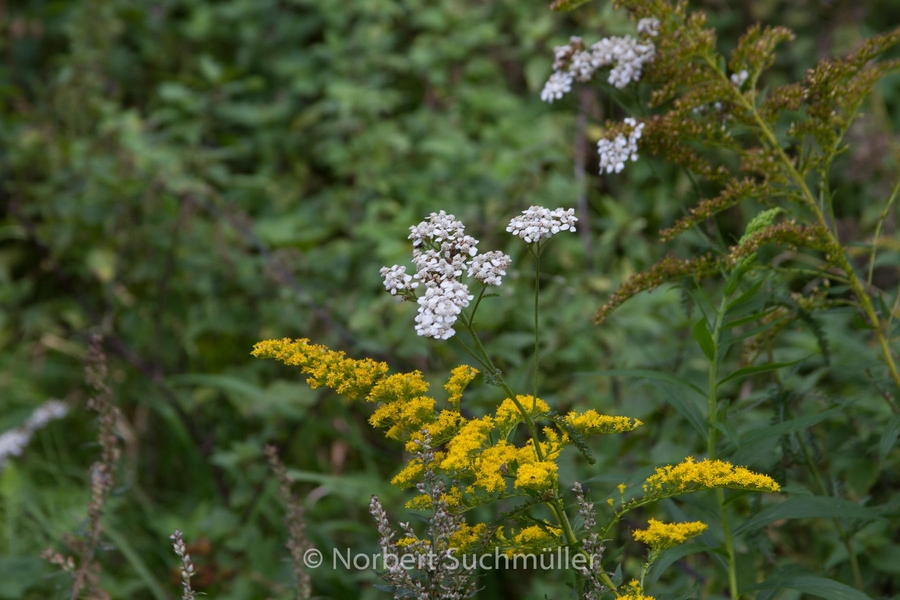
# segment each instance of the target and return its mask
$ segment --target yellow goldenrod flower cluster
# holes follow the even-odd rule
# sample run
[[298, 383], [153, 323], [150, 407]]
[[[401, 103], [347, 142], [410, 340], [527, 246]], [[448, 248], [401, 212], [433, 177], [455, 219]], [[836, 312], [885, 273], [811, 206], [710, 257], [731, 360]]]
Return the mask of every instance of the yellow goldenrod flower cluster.
[[422, 426], [434, 420], [435, 399], [425, 396], [417, 396], [404, 401], [396, 401], [379, 405], [368, 421], [374, 426], [381, 428], [389, 428], [385, 435], [388, 439], [402, 439], [414, 432], [421, 430]]
[[650, 518], [647, 529], [633, 531], [634, 539], [648, 545], [653, 551], [661, 551], [678, 545], [704, 532], [708, 526], [701, 521], [674, 523], [666, 523]]
[[520, 465], [517, 471], [514, 485], [518, 488], [530, 489], [535, 491], [548, 489], [556, 485], [557, 479], [557, 472], [558, 468], [556, 462], [544, 460], [545, 461], [537, 461]]
[[677, 465], [657, 468], [655, 474], [648, 478], [643, 485], [646, 498], [657, 498], [666, 497], [687, 492], [718, 488], [728, 488], [754, 491], [779, 492], [780, 486], [776, 481], [765, 475], [753, 472], [743, 467], [736, 467], [725, 461], [705, 459], [696, 463], [692, 457], [689, 457]]
[[[523, 421], [523, 416], [516, 404], [512, 399], [506, 398], [497, 409], [495, 413], [496, 424], [501, 435], [505, 435], [511, 431], [514, 427]], [[517, 395], [516, 399], [532, 420], [534, 420], [549, 413], [550, 409], [547, 403], [540, 399], [530, 395]]]
[[619, 417], [599, 414], [594, 410], [589, 410], [582, 413], [571, 412], [566, 416], [565, 421], [577, 431], [583, 434], [597, 434], [620, 433], [632, 431], [643, 424], [640, 420], [626, 417]]
[[421, 449], [426, 436], [431, 439], [431, 444], [441, 444], [455, 436], [465, 421], [464, 417], [457, 410], [448, 410], [444, 409], [438, 414], [435, 420], [429, 423], [423, 423], [418, 430], [412, 433], [405, 445], [406, 450], [411, 453], [414, 453]]
[[465, 472], [471, 470], [476, 457], [487, 443], [488, 438], [494, 427], [494, 421], [491, 416], [487, 415], [481, 418], [468, 421], [447, 445], [447, 456], [440, 464], [441, 469], [451, 472]]
[[484, 450], [475, 462], [476, 485], [480, 486], [490, 493], [506, 490], [506, 474], [513, 469], [513, 465], [519, 458], [520, 448], [502, 440], [496, 444]]
[[423, 378], [421, 372], [414, 371], [410, 373], [398, 373], [383, 378], [374, 385], [366, 400], [370, 402], [381, 402], [388, 404], [400, 401], [405, 401], [423, 395], [428, 391], [429, 385]]
[[473, 526], [463, 523], [458, 531], [451, 535], [449, 541], [449, 547], [456, 549], [458, 555], [470, 551], [475, 547], [485, 534], [488, 526], [484, 523], [479, 523]]
[[525, 553], [536, 550], [541, 551], [546, 548], [554, 548], [562, 544], [562, 531], [559, 527], [554, 527], [548, 524], [541, 525], [533, 525], [523, 528], [513, 536], [513, 547], [507, 550], [507, 554]]
[[[531, 493], [547, 490], [557, 485], [558, 469], [556, 461], [565, 446], [573, 442], [567, 434], [554, 427], [543, 427], [537, 439], [529, 439], [520, 446], [512, 443], [512, 436], [520, 424], [550, 418], [551, 409], [546, 402], [532, 395], [520, 395], [503, 400], [493, 414], [468, 419], [461, 414], [460, 407], [463, 391], [480, 371], [467, 365], [455, 367], [445, 385], [449, 408], [439, 409], [435, 398], [428, 396], [429, 385], [420, 372], [389, 374], [387, 364], [369, 359], [356, 360], [305, 339], [260, 341], [253, 349], [253, 356], [277, 359], [289, 365], [299, 366], [312, 388], [327, 387], [352, 400], [362, 398], [376, 405], [369, 421], [372, 426], [384, 429], [387, 438], [403, 441], [408, 452], [415, 454], [422, 450], [427, 439], [431, 448], [443, 448], [434, 452], [434, 464], [437, 470], [461, 482], [451, 506], [458, 507], [480, 504], [508, 493], [510, 481], [514, 490]], [[635, 419], [602, 415], [593, 410], [582, 413], [571, 412], [564, 421], [579, 434], [619, 433], [631, 431], [642, 423]], [[422, 480], [426, 466], [414, 457], [393, 479], [392, 483], [402, 488], [413, 487]], [[427, 496], [418, 496], [409, 502], [409, 508], [428, 509], [431, 503]]]
[[425, 468], [421, 461], [414, 458], [392, 479], [391, 483], [401, 488], [406, 488], [411, 487], [420, 480]]
[[455, 368], [451, 371], [451, 376], [444, 387], [448, 394], [448, 401], [454, 409], [459, 410], [459, 407], [463, 391], [479, 372], [478, 370], [467, 365], [462, 365]]
[[346, 358], [344, 353], [333, 351], [324, 346], [310, 344], [308, 339], [293, 340], [287, 338], [279, 340], [270, 340], [258, 342], [251, 353], [254, 357], [273, 358], [288, 365], [299, 366], [302, 372], [308, 375], [307, 382], [311, 388], [328, 387], [351, 400], [366, 397], [374, 385], [384, 377], [389, 369], [387, 364], [369, 359], [358, 360]]
[[641, 584], [637, 580], [633, 580], [624, 587], [624, 594], [619, 596], [619, 600], [655, 600], [654, 597], [643, 594], [643, 590]]

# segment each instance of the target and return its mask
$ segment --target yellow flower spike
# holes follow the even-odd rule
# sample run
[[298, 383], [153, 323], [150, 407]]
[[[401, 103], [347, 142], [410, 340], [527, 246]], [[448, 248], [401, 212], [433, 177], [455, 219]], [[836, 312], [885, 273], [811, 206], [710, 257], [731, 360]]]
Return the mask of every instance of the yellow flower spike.
[[479, 372], [479, 370], [467, 365], [460, 365], [452, 370], [451, 375], [448, 381], [444, 386], [448, 393], [448, 401], [452, 407], [458, 411], [460, 404], [463, 391]]
[[492, 430], [494, 422], [492, 417], [485, 416], [467, 422], [453, 438], [447, 443], [447, 456], [440, 464], [441, 469], [451, 472], [455, 471], [459, 472], [470, 471], [475, 454], [485, 445]]
[[411, 487], [419, 482], [424, 471], [424, 465], [417, 459], [413, 459], [391, 480], [391, 484], [403, 489]]
[[557, 473], [558, 467], [556, 463], [551, 461], [538, 461], [527, 464], [520, 465], [517, 471], [514, 486], [518, 488], [523, 488], [537, 491], [547, 489], [554, 486], [557, 480]]
[[430, 496], [426, 494], [422, 494], [415, 497], [406, 503], [406, 508], [413, 510], [429, 510], [432, 506], [432, 500]]
[[473, 526], [463, 523], [460, 529], [451, 535], [449, 539], [449, 547], [456, 549], [456, 556], [469, 551], [473, 549], [484, 534], [487, 527], [485, 523], [479, 523]]
[[619, 600], [656, 600], [651, 596], [643, 595], [643, 590], [641, 584], [637, 580], [633, 580], [625, 586], [624, 595], [618, 596]]
[[484, 450], [475, 460], [475, 472], [476, 478], [475, 485], [482, 487], [489, 493], [504, 491], [507, 486], [506, 473], [511, 469], [519, 450], [514, 446], [505, 441], [500, 441], [495, 445]]
[[[523, 421], [522, 414], [512, 399], [506, 398], [496, 410], [495, 415], [497, 426], [502, 432], [508, 432], [517, 424]], [[516, 398], [525, 410], [533, 420], [550, 412], [549, 405], [542, 400], [531, 395], [517, 395]]]
[[565, 417], [565, 421], [573, 428], [580, 433], [585, 435], [598, 434], [621, 433], [632, 431], [643, 424], [640, 420], [627, 417], [602, 415], [593, 410], [589, 410], [582, 413], [571, 412]]
[[709, 527], [701, 521], [674, 523], [666, 523], [650, 518], [647, 529], [634, 531], [633, 536], [635, 540], [642, 542], [655, 551], [661, 551], [681, 544], [705, 531]]
[[457, 509], [461, 507], [462, 503], [462, 494], [458, 487], [453, 487], [441, 496], [441, 501], [447, 504], [452, 509]]
[[620, 493], [623, 497], [626, 489], [626, 484], [624, 483], [620, 483], [617, 487]]
[[513, 541], [514, 548], [510, 548], [506, 553], [510, 555], [518, 553], [527, 553], [537, 549], [542, 549], [548, 547], [555, 547], [561, 544], [562, 540], [562, 529], [548, 525], [533, 525], [523, 528], [514, 536]]
[[645, 497], [651, 499], [671, 496], [684, 492], [718, 488], [728, 488], [753, 491], [776, 492], [780, 490], [780, 485], [770, 477], [749, 470], [743, 467], [736, 467], [725, 461], [705, 459], [696, 463], [692, 457], [688, 457], [683, 462], [676, 465], [657, 468], [655, 474], [648, 478], [644, 485]]
[[426, 432], [431, 440], [432, 447], [443, 443], [455, 435], [466, 421], [465, 419], [459, 412], [451, 410], [442, 410], [434, 421], [423, 425], [413, 432], [410, 437], [405, 446], [407, 452], [414, 453], [421, 450], [421, 446], [424, 441], [424, 436]]
[[408, 373], [400, 373], [391, 375], [380, 380], [372, 389], [365, 399], [370, 402], [383, 402], [387, 403], [408, 400], [415, 397], [422, 396], [427, 392], [429, 385], [423, 378], [421, 371], [415, 371]]
[[333, 351], [324, 346], [310, 344], [308, 339], [293, 340], [289, 338], [278, 340], [269, 340], [258, 342], [251, 353], [254, 357], [265, 358], [273, 358], [291, 366], [299, 366], [302, 372], [307, 375], [307, 383], [311, 388], [328, 387], [350, 400], [355, 400], [368, 395], [372, 388], [385, 377], [389, 369], [388, 364], [367, 359], [359, 360], [346, 358], [344, 353]]
[[610, 507], [614, 508], [615, 504], [614, 500], [612, 498], [608, 498], [610, 499], [607, 499], [607, 502]]

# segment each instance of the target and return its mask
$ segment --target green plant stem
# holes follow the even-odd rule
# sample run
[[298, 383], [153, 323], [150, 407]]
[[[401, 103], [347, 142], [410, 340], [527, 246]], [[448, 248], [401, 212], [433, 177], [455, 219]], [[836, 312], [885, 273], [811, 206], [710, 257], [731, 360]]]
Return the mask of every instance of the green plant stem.
[[900, 191], [900, 180], [895, 185], [890, 196], [887, 201], [880, 215], [873, 238], [872, 245], [872, 252], [870, 258], [867, 279], [866, 283], [869, 288], [872, 284], [878, 242], [883, 225], [897, 196]]
[[[475, 352], [459, 339], [459, 342], [473, 358], [485, 367], [496, 380], [520, 413], [530, 433], [538, 460], [545, 460], [543, 450], [538, 439], [536, 427], [530, 415], [519, 401], [516, 395], [504, 380], [500, 371], [494, 364], [468, 319], [462, 318], [463, 325], [470, 334], [475, 342], [478, 353]], [[591, 557], [582, 549], [561, 500], [557, 497], [545, 503], [554, 515], [564, 534], [569, 545], [577, 549], [590, 561]], [[615, 593], [616, 587], [603, 570], [600, 568], [599, 575], [600, 580]], [[582, 586], [580, 574], [576, 574], [578, 587]]]
[[543, 461], [544, 455], [538, 439], [536, 427], [532, 418], [519, 401], [516, 395], [507, 384], [503, 378], [501, 372], [494, 364], [483, 345], [480, 339], [475, 331], [467, 320], [461, 319], [465, 327], [475, 341], [476, 347], [481, 354], [481, 358], [463, 343], [463, 345], [470, 354], [485, 366], [492, 377], [495, 377], [500, 387], [506, 392], [507, 396], [514, 404], [522, 416], [532, 438], [535, 450], [538, 460]]
[[[715, 426], [718, 417], [717, 396], [717, 372], [720, 335], [727, 306], [727, 296], [723, 295], [716, 317], [714, 328], [711, 335], [713, 342], [713, 349], [709, 372], [709, 430], [707, 443], [709, 460], [716, 460], [717, 430]], [[737, 600], [739, 596], [737, 581], [735, 556], [733, 544], [733, 540], [725, 504], [724, 489], [716, 488], [716, 496], [721, 514], [721, 519], [725, 540], [728, 569], [728, 575], [730, 596], [732, 600]]]
[[486, 290], [486, 286], [482, 285], [481, 289], [477, 298], [475, 302], [472, 310], [468, 318], [468, 322], [471, 327], [474, 323], [475, 315], [482, 300], [484, 296]]
[[538, 398], [539, 349], [539, 305], [540, 247], [538, 242], [533, 247], [533, 253], [535, 257], [534, 308], [534, 334], [535, 338], [534, 357], [533, 390], [533, 397]]
[[[823, 228], [828, 238], [828, 243], [834, 250], [833, 254], [840, 268], [846, 273], [849, 285], [860, 302], [860, 306], [874, 329], [886, 363], [897, 388], [900, 389], [900, 374], [871, 298], [856, 273], [840, 241], [804, 178], [797, 170], [793, 163], [781, 147], [773, 131], [761, 117], [754, 103], [750, 102], [736, 87], [731, 85], [726, 75], [711, 56], [704, 54], [704, 59], [713, 71], [726, 81], [736, 100], [752, 117], [767, 144], [777, 153], [791, 178], [798, 187], [805, 202], [815, 215], [818, 222]], [[900, 413], [900, 409], [892, 399], [886, 398], [894, 415]]]
[[[556, 498], [554, 502], [549, 502], [548, 505], [562, 528], [567, 541], [571, 547], [575, 548], [589, 560], [593, 559], [580, 547], [580, 543], [577, 537], [559, 498]], [[596, 570], [599, 578], [617, 597], [620, 597], [616, 591], [617, 587], [602, 568]]]
[[457, 336], [453, 336], [453, 339], [465, 349], [467, 353], [471, 355], [487, 372], [491, 371], [491, 367], [489, 364], [485, 363], [483, 359], [476, 354], [470, 347]]

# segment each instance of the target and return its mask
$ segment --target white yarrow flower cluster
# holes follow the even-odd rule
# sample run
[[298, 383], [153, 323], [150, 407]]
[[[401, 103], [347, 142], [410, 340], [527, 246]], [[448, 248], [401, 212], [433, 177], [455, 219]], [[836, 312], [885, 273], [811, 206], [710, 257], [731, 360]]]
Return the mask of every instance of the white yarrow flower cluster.
[[572, 73], [556, 71], [550, 76], [541, 93], [541, 100], [545, 102], [551, 103], [555, 100], [559, 100], [572, 89], [573, 78]]
[[494, 286], [499, 286], [502, 282], [502, 276], [506, 276], [506, 269], [511, 265], [511, 258], [502, 252], [498, 251], [492, 251], [477, 256], [472, 259], [469, 269], [470, 274], [477, 280], [485, 285]]
[[598, 152], [600, 163], [600, 173], [620, 173], [624, 168], [625, 163], [629, 160], [636, 161], [638, 157], [638, 147], [637, 142], [641, 137], [644, 124], [638, 122], [632, 117], [624, 119], [624, 123], [632, 128], [628, 135], [620, 133], [613, 140], [601, 139], [598, 143]]
[[558, 208], [552, 211], [546, 208], [538, 206], [532, 206], [520, 215], [513, 218], [506, 229], [510, 233], [521, 238], [527, 243], [536, 243], [543, 239], [548, 239], [561, 231], [576, 231], [575, 224], [578, 219], [574, 215], [574, 209], [568, 209]]
[[440, 339], [448, 339], [456, 334], [453, 326], [461, 313], [474, 298], [466, 284], [459, 280], [467, 273], [486, 285], [499, 285], [511, 259], [501, 252], [490, 252], [479, 256], [477, 250], [478, 240], [466, 234], [464, 225], [452, 215], [442, 211], [432, 214], [425, 220], [410, 228], [409, 238], [413, 244], [413, 262], [417, 271], [410, 277], [403, 266], [383, 267], [381, 272], [386, 290], [403, 300], [416, 298], [415, 291], [421, 283], [425, 292], [416, 299], [419, 306], [415, 329], [418, 335]]
[[[387, 291], [396, 296], [398, 291], [401, 292], [410, 291], [418, 287], [419, 283], [413, 281], [413, 277], [406, 273], [406, 267], [395, 265], [391, 267], [384, 267], [379, 271], [384, 280], [384, 285]], [[402, 300], [406, 296], [401, 296]]]
[[569, 44], [554, 48], [554, 70], [541, 92], [541, 100], [551, 103], [570, 91], [574, 81], [585, 82], [590, 80], [599, 69], [611, 68], [608, 78], [610, 84], [620, 89], [641, 78], [644, 65], [655, 57], [655, 46], [649, 38], [658, 35], [659, 20], [654, 19], [642, 19], [638, 24], [639, 38], [628, 36], [615, 36], [602, 39], [589, 47], [585, 46], [582, 37], [572, 37]]
[[50, 422], [63, 417], [69, 412], [66, 404], [57, 400], [49, 400], [37, 408], [25, 423], [19, 427], [0, 434], [0, 468], [8, 457], [21, 455], [27, 445], [36, 431], [46, 426]]
[[474, 296], [469, 293], [468, 286], [455, 279], [447, 279], [435, 285], [427, 285], [423, 296], [418, 299], [419, 311], [415, 320], [416, 324], [415, 329], [418, 335], [446, 340], [455, 335], [454, 324], [463, 308], [467, 307]]

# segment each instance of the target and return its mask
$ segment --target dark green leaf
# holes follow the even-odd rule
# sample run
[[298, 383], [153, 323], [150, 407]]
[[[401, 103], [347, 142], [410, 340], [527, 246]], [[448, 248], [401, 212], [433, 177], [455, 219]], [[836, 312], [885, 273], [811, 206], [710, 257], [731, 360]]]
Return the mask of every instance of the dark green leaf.
[[631, 377], [662, 381], [675, 384], [686, 387], [695, 392], [701, 397], [705, 399], [708, 394], [694, 384], [680, 377], [666, 373], [649, 369], [616, 369], [612, 370], [580, 373], [578, 375], [614, 376]]
[[729, 382], [743, 379], [756, 374], [772, 371], [781, 368], [795, 365], [805, 360], [810, 357], [787, 362], [775, 363], [771, 363], [742, 368], [733, 372], [719, 381], [716, 385], [717, 388]]
[[886, 424], [881, 436], [879, 444], [879, 461], [883, 463], [894, 446], [900, 432], [900, 415], [894, 415]]
[[775, 598], [778, 592], [785, 589], [795, 590], [805, 594], [829, 600], [872, 600], [871, 597], [860, 591], [843, 583], [817, 575], [798, 568], [790, 568], [774, 572], [764, 583], [756, 586], [746, 592], [758, 591], [757, 600], [770, 599]]
[[853, 403], [853, 400], [845, 402], [838, 406], [814, 415], [792, 419], [766, 426], [746, 432], [740, 436], [740, 450], [730, 458], [737, 464], [751, 464], [758, 454], [760, 445], [769, 439], [803, 430], [825, 421], [837, 415]]
[[787, 519], [808, 518], [844, 518], [871, 521], [879, 518], [879, 514], [871, 509], [850, 501], [839, 498], [824, 496], [805, 496], [790, 498], [776, 505], [768, 507], [746, 520], [733, 531], [735, 535], [761, 528], [774, 522]]
[[680, 387], [664, 386], [654, 382], [655, 387], [668, 397], [668, 401], [694, 428], [702, 438], [706, 438], [708, 431], [707, 423], [700, 410], [692, 398], [685, 395]]
[[694, 338], [700, 346], [704, 354], [710, 362], [714, 362], [715, 358], [716, 346], [710, 333], [708, 327], [705, 317], [701, 317], [693, 326], [692, 331]]

